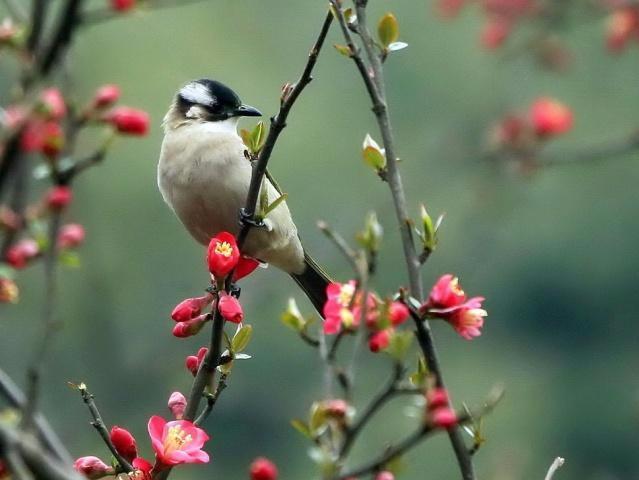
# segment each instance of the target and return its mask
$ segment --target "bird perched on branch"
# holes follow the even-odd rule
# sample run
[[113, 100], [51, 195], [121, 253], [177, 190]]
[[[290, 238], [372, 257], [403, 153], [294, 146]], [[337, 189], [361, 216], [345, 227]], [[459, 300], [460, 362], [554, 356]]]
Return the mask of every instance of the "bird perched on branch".
[[[221, 231], [229, 231], [237, 236], [240, 230], [239, 213], [246, 201], [253, 167], [245, 155], [246, 147], [237, 132], [239, 118], [262, 116], [258, 110], [243, 103], [234, 91], [216, 80], [200, 79], [185, 84], [177, 93], [163, 121], [164, 135], [158, 167], [158, 185], [164, 199], [196, 241], [207, 246], [211, 238]], [[287, 204], [283, 201], [269, 213], [264, 226], [250, 229], [241, 253], [272, 265], [290, 274], [321, 314], [326, 298], [326, 289], [329, 279], [304, 250]], [[269, 179], [265, 179], [262, 188], [266, 187], [269, 204], [278, 199], [280, 194]]]

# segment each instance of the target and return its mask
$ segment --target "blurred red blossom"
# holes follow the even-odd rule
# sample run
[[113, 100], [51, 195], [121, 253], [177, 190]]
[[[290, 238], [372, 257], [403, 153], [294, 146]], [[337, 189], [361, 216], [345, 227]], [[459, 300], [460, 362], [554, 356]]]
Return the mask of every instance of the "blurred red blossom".
[[535, 132], [541, 137], [547, 137], [562, 134], [570, 130], [573, 124], [573, 114], [570, 108], [564, 104], [554, 99], [547, 97], [540, 97], [531, 106], [529, 112], [529, 116]]
[[138, 136], [142, 136], [147, 134], [149, 126], [149, 115], [144, 111], [125, 106], [121, 106], [113, 109], [104, 116], [104, 120], [114, 126], [114, 127], [119, 133]]
[[19, 290], [17, 286], [13, 280], [9, 278], [4, 277], [0, 277], [0, 303], [17, 303], [19, 298]]
[[73, 198], [73, 193], [70, 187], [66, 186], [55, 186], [50, 189], [47, 193], [45, 199], [46, 204], [50, 209], [55, 210], [61, 210], [68, 206], [71, 202]]
[[107, 475], [111, 475], [115, 473], [113, 468], [104, 463], [102, 460], [94, 456], [85, 456], [77, 459], [74, 463], [74, 469], [79, 473], [90, 479], [98, 479]]
[[116, 11], [120, 12], [124, 12], [130, 10], [136, 6], [136, 0], [109, 0], [111, 8]]
[[110, 106], [118, 101], [120, 97], [121, 92], [119, 86], [114, 84], [107, 84], [98, 88], [94, 96], [93, 101], [93, 108], [104, 108]]
[[26, 267], [29, 261], [39, 254], [39, 247], [36, 241], [32, 239], [23, 239], [8, 249], [5, 259], [8, 264], [17, 269], [21, 269]]
[[381, 351], [385, 349], [389, 346], [391, 336], [394, 330], [389, 328], [387, 329], [381, 330], [372, 334], [369, 339], [368, 344], [370, 350], [375, 353]]
[[66, 224], [61, 227], [58, 237], [58, 248], [65, 249], [75, 248], [81, 245], [85, 239], [85, 230], [83, 226], [79, 224]]
[[66, 105], [63, 97], [59, 89], [55, 88], [48, 88], [43, 90], [40, 96], [40, 103], [46, 117], [53, 120], [61, 120], [66, 115], [67, 111]]
[[200, 315], [203, 309], [213, 301], [213, 295], [209, 293], [206, 296], [190, 298], [184, 300], [174, 307], [170, 317], [177, 322], [182, 322], [190, 320]]
[[276, 480], [278, 477], [278, 471], [276, 465], [268, 459], [264, 457], [258, 457], [251, 463], [249, 472], [251, 480]]

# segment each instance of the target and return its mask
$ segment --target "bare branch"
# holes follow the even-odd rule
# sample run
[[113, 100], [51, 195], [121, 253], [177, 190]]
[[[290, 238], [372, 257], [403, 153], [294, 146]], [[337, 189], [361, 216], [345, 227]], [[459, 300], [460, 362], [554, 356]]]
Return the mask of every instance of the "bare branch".
[[565, 459], [561, 457], [556, 457], [555, 459], [549, 468], [547, 473], [545, 477], [545, 480], [552, 480], [554, 475], [558, 469], [562, 467], [565, 463]]

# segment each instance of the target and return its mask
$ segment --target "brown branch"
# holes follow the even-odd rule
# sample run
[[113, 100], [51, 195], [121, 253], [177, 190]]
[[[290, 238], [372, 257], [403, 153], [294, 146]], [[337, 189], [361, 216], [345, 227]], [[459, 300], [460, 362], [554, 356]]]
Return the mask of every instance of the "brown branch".
[[[385, 99], [384, 73], [381, 59], [375, 49], [375, 44], [366, 25], [366, 0], [354, 0], [357, 17], [357, 29], [367, 53], [370, 70], [366, 65], [355, 45], [341, 9], [338, 0], [330, 0], [346, 41], [351, 51], [351, 57], [359, 70], [371, 100], [385, 150], [387, 165], [386, 181], [390, 189], [401, 236], [411, 295], [420, 301], [424, 295], [420, 270], [420, 260], [413, 241], [410, 218], [408, 214], [404, 189], [399, 169], [390, 117]], [[437, 355], [429, 325], [426, 321], [415, 321], [418, 336], [421, 337], [420, 346], [426, 358], [430, 360], [429, 366], [435, 373], [438, 385], [444, 385]], [[464, 480], [474, 480], [475, 476], [472, 460], [458, 427], [449, 430], [450, 439]]]
[[67, 0], [66, 4], [62, 9], [59, 15], [59, 20], [56, 32], [51, 42], [44, 51], [37, 65], [37, 73], [43, 75], [47, 75], [57, 63], [59, 59], [66, 51], [70, 45], [79, 24], [80, 14], [83, 0]]
[[244, 208], [241, 213], [241, 221], [242, 227], [238, 236], [238, 244], [241, 249], [251, 228], [251, 224], [255, 222], [257, 204], [259, 193], [270, 157], [281, 132], [285, 128], [288, 115], [292, 107], [303, 90], [312, 80], [312, 72], [323, 45], [334, 16], [329, 11], [325, 18], [318, 37], [308, 56], [308, 61], [299, 79], [290, 92], [283, 96], [278, 114], [271, 119], [271, 126], [268, 135], [256, 161], [253, 166], [249, 190]]
[[132, 472], [134, 469], [130, 463], [118, 452], [110, 438], [110, 434], [107, 428], [95, 403], [94, 396], [89, 392], [84, 384], [77, 385], [77, 387], [85, 404], [86, 404], [93, 419], [91, 424], [97, 431], [111, 452], [119, 466], [119, 472]]
[[207, 395], [207, 406], [193, 423], [200, 426], [208, 417], [222, 392], [226, 389], [227, 385], [226, 381], [228, 377], [228, 374], [224, 373], [220, 375], [220, 377], [215, 392]]

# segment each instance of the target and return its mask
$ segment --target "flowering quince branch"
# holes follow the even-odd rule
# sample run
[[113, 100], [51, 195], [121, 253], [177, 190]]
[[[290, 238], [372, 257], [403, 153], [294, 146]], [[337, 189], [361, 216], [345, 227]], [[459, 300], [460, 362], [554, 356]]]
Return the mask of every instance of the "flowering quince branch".
[[[369, 66], [365, 64], [353, 39], [339, 0], [330, 0], [349, 50], [349, 54], [359, 70], [373, 105], [373, 109], [383, 141], [384, 155], [386, 161], [384, 178], [390, 189], [400, 230], [408, 275], [411, 296], [419, 300], [422, 296], [422, 282], [419, 269], [421, 264], [413, 242], [411, 221], [408, 215], [403, 185], [397, 162], [390, 118], [385, 99], [384, 75], [382, 65], [383, 58], [378, 54], [366, 22], [366, 0], [354, 0], [356, 17], [353, 27], [360, 37], [367, 55]], [[423, 354], [429, 361], [428, 365], [435, 376], [437, 386], [443, 388], [444, 384], [441, 369], [428, 322], [415, 319], [416, 332]], [[474, 480], [475, 476], [472, 460], [458, 427], [454, 425], [447, 430], [464, 480]]]
[[96, 429], [114, 457], [118, 464], [120, 471], [125, 472], [132, 472], [134, 469], [130, 462], [124, 458], [114, 445], [108, 430], [95, 403], [94, 397], [88, 390], [85, 384], [82, 383], [78, 385], [73, 385], [79, 392], [84, 403], [86, 404], [93, 419], [91, 425]]

